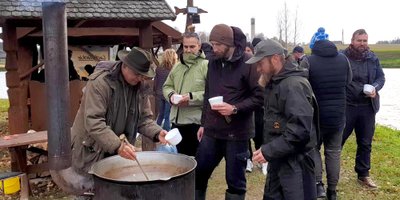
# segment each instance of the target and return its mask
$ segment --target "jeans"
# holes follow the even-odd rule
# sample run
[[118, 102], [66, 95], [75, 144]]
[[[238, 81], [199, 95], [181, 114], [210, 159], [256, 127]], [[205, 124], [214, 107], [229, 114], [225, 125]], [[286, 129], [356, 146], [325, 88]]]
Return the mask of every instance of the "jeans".
[[341, 146], [343, 131], [344, 126], [340, 128], [328, 128], [320, 127], [321, 137], [321, 143], [317, 147], [314, 158], [315, 162], [315, 167], [316, 181], [321, 183], [322, 179], [322, 163], [321, 156], [320, 152], [322, 143], [324, 145], [325, 165], [326, 172], [327, 178], [328, 190], [335, 190], [339, 180], [340, 170], [340, 164]]
[[[263, 123], [264, 109], [262, 106], [261, 108], [257, 108], [254, 112], [255, 130], [255, 135], [252, 139], [254, 143], [255, 149], [256, 150], [260, 149], [260, 148], [263, 143]], [[251, 146], [251, 140], [250, 138], [249, 142], [250, 160], [252, 157], [252, 151], [253, 153]]]
[[246, 181], [245, 170], [248, 157], [249, 159], [248, 144], [248, 140], [238, 141], [234, 141], [218, 139], [204, 135], [199, 145], [198, 151], [196, 155], [197, 166], [196, 169], [196, 179], [195, 177], [196, 185], [196, 190], [206, 191], [208, 183], [208, 180], [214, 170], [218, 165], [224, 157], [226, 162], [225, 169], [225, 178], [228, 185], [227, 192], [231, 194], [237, 194], [241, 195], [246, 193]]
[[159, 107], [159, 113], [157, 119], [157, 124], [161, 126], [164, 120], [164, 123], [162, 127], [165, 130], [169, 131], [170, 129], [170, 109], [171, 107], [168, 101], [167, 101], [162, 97], [158, 97], [157, 99]]
[[354, 106], [348, 105], [346, 109], [346, 126], [343, 133], [342, 145], [342, 149], [346, 141], [353, 131], [353, 128], [356, 134], [357, 148], [355, 164], [355, 170], [359, 177], [365, 177], [369, 176], [370, 164], [372, 144], [372, 140], [374, 135], [375, 129], [375, 113], [371, 105], [358, 106]]

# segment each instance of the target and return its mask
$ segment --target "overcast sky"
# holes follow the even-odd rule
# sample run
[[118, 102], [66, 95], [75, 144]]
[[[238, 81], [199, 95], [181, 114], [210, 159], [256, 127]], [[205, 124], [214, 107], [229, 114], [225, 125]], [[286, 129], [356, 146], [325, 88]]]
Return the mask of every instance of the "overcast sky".
[[[294, 15], [297, 8], [300, 22], [299, 39], [302, 42], [308, 43], [312, 36], [319, 27], [324, 27], [329, 35], [329, 40], [342, 40], [342, 28], [344, 31], [344, 39], [345, 43], [349, 43], [353, 32], [360, 28], [365, 28], [369, 36], [369, 43], [374, 43], [381, 40], [392, 40], [400, 37], [400, 26], [398, 21], [399, 17], [400, 4], [400, 0], [381, 0], [377, 1], [365, 0], [330, 0], [326, 1], [320, 0], [286, 0], [289, 10]], [[238, 26], [246, 33], [250, 34], [250, 19], [254, 16], [256, 24], [256, 33], [262, 33], [269, 38], [277, 36], [277, 14], [283, 10], [284, 1], [278, 0], [247, 0], [243, 1], [233, 0], [194, 0], [194, 5], [209, 12], [201, 15], [201, 23], [196, 25], [196, 31], [201, 31], [210, 32], [213, 26], [220, 23], [224, 23], [233, 26]], [[178, 14], [176, 21], [164, 21], [172, 27], [178, 27], [180, 31], [184, 30], [186, 19], [186, 15]], [[175, 6], [182, 8], [186, 7], [187, 0], [166, 0], [172, 9]]]
[[[360, 28], [365, 28], [369, 36], [369, 43], [373, 44], [381, 40], [392, 40], [400, 37], [399, 13], [400, 7], [400, 0], [380, 0], [376, 1], [366, 0], [286, 0], [289, 10], [293, 16], [297, 8], [300, 27], [298, 41], [308, 43], [312, 36], [319, 27], [324, 27], [329, 35], [329, 40], [342, 40], [342, 30], [344, 30], [344, 39], [345, 43], [349, 43], [353, 32]], [[201, 23], [196, 25], [196, 31], [210, 32], [213, 26], [220, 23], [224, 23], [233, 26], [237, 26], [250, 35], [250, 19], [254, 16], [256, 24], [256, 33], [262, 33], [269, 38], [277, 36], [277, 16], [283, 9], [284, 1], [280, 0], [247, 0], [243, 1], [235, 0], [194, 0], [194, 5], [209, 12], [201, 15]], [[167, 19], [166, 23], [173, 27], [177, 27], [181, 33], [184, 29], [186, 20], [186, 15], [179, 14], [174, 22]], [[175, 6], [182, 8], [186, 7], [187, 0], [166, 0], [172, 9]]]

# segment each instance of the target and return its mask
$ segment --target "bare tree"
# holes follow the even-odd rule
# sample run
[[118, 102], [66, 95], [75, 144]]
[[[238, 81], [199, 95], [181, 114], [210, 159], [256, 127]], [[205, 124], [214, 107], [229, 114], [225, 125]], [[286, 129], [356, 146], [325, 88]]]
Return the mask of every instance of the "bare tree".
[[300, 24], [298, 17], [298, 7], [297, 5], [293, 21], [294, 25], [293, 36], [293, 45], [297, 45], [298, 42], [297, 41], [299, 33], [299, 22]]
[[[290, 30], [291, 26], [290, 21], [290, 12], [287, 5], [286, 0], [284, 3], [284, 6], [282, 10], [278, 15], [277, 19], [278, 29], [279, 38], [281, 43], [283, 43], [284, 47], [287, 48], [288, 46], [288, 41], [290, 37]], [[282, 39], [283, 36], [283, 41]]]
[[280, 14], [278, 14], [277, 19], [278, 36], [279, 39], [277, 41], [281, 43], [282, 43], [283, 28], [284, 30], [282, 15]]

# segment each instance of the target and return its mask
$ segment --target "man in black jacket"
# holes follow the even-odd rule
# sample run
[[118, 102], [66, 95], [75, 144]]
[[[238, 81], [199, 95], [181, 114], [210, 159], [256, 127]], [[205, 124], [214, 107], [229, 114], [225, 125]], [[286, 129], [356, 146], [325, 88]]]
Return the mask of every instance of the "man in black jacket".
[[321, 139], [318, 143], [315, 158], [316, 166], [317, 198], [325, 197], [325, 192], [322, 181], [322, 162], [320, 152], [322, 143], [324, 145], [325, 163], [328, 187], [327, 190], [327, 196], [328, 200], [332, 200], [336, 199], [336, 187], [338, 183], [340, 171], [340, 160], [342, 136], [345, 123], [346, 91], [346, 86], [352, 81], [352, 74], [350, 64], [347, 58], [344, 54], [338, 53], [337, 47], [330, 40], [321, 40], [314, 43], [312, 51], [312, 55], [304, 58], [301, 65], [309, 70], [309, 80], [317, 100], [319, 108], [319, 120]]
[[285, 50], [280, 44], [275, 41], [268, 39], [257, 44], [255, 48], [255, 55], [245, 63], [252, 64], [256, 64], [257, 70], [264, 78], [266, 83], [264, 101], [265, 110], [264, 123], [264, 142], [260, 149], [253, 153], [253, 161], [264, 163], [269, 161], [267, 178], [264, 193], [264, 200], [274, 199], [299, 200], [311, 200], [316, 199], [316, 192], [314, 166], [312, 152], [317, 140], [314, 122], [314, 110], [316, 103], [311, 87], [308, 81], [308, 70], [300, 67], [292, 63], [290, 59], [286, 59]]
[[[246, 162], [250, 155], [248, 148], [248, 141], [254, 134], [253, 122], [252, 117], [254, 109], [262, 105], [262, 88], [257, 84], [258, 76], [255, 66], [245, 64], [245, 62], [250, 56], [244, 53], [246, 42], [246, 37], [240, 29], [223, 24], [217, 24], [212, 30], [210, 34], [210, 41], [213, 47], [214, 55], [209, 61], [204, 98], [202, 118], [202, 126], [198, 132], [198, 137], [200, 142], [196, 156], [196, 160], [198, 164], [196, 168], [196, 200], [205, 199], [208, 180], [215, 168], [224, 156], [226, 163], [226, 181], [228, 185], [225, 199], [233, 199], [244, 200], [246, 191], [246, 179], [245, 174]], [[223, 96], [223, 103], [216, 105], [210, 106], [208, 99], [216, 96]]]

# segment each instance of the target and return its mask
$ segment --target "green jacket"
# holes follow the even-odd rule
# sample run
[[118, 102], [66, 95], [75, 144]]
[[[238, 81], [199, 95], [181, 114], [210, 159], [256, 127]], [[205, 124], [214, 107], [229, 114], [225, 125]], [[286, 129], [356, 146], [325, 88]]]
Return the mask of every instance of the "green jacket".
[[163, 94], [165, 98], [169, 101], [171, 96], [175, 93], [176, 94], [185, 94], [190, 93], [191, 97], [189, 101], [189, 106], [185, 107], [179, 107], [175, 105], [171, 105], [170, 119], [172, 123], [179, 124], [200, 124], [201, 118], [202, 108], [204, 96], [205, 85], [206, 75], [207, 77], [208, 61], [203, 53], [195, 59], [184, 63], [180, 62], [174, 66], [169, 75], [166, 81], [163, 86]]
[[78, 173], [87, 173], [92, 164], [108, 155], [115, 155], [120, 145], [119, 135], [124, 133], [132, 144], [135, 142], [137, 132], [154, 139], [162, 129], [152, 120], [152, 114], [148, 98], [145, 94], [143, 84], [132, 86], [125, 82], [120, 71], [121, 62], [101, 62], [96, 67], [96, 71], [90, 76], [83, 95], [81, 104], [71, 130], [72, 150], [72, 166]]

